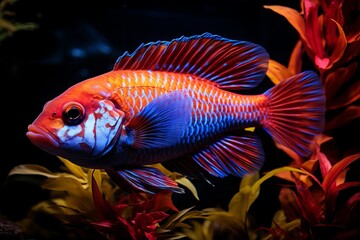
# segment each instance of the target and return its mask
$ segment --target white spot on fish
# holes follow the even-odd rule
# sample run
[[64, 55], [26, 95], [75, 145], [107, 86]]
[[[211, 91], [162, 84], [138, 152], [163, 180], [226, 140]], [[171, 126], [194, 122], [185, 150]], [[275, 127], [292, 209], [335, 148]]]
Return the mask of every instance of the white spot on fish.
[[76, 137], [80, 132], [81, 134], [82, 129], [80, 125], [76, 126], [66, 126], [60, 129], [57, 134], [62, 143], [68, 141], [68, 139]]
[[[92, 154], [97, 155], [105, 153], [107, 149], [106, 149], [109, 144], [115, 135], [116, 133], [116, 128], [113, 127], [117, 125], [119, 115], [113, 111], [113, 106], [101, 101], [99, 104], [99, 108], [94, 111], [96, 115], [92, 115], [93, 121], [89, 123], [95, 131], [92, 131], [93, 135], [91, 137], [89, 132], [88, 140], [92, 139], [94, 148]], [[95, 116], [97, 117], [95, 120]], [[90, 130], [90, 125], [89, 128]]]
[[96, 120], [94, 114], [89, 114], [89, 115], [87, 119], [84, 124], [84, 141], [87, 145], [92, 146], [96, 145], [95, 144], [95, 122]]
[[143, 85], [145, 82], [145, 77], [143, 73], [141, 73], [141, 81]]

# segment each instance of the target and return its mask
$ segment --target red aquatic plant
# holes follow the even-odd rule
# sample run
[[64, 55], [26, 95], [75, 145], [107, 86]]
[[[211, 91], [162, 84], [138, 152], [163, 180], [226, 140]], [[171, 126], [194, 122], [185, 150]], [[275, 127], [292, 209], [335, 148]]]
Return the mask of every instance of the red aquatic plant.
[[144, 239], [154, 240], [157, 239], [156, 229], [159, 225], [157, 224], [169, 216], [166, 212], [167, 210], [179, 211], [173, 204], [171, 198], [172, 193], [169, 191], [163, 191], [153, 195], [138, 193], [132, 193], [128, 195], [124, 195], [120, 196], [120, 200], [114, 205], [105, 199], [101, 195], [99, 188], [94, 178], [92, 179], [92, 189], [94, 204], [99, 217], [99, 221], [92, 222], [93, 226], [99, 231], [107, 235], [109, 239], [131, 239], [135, 240]]
[[[359, 104], [360, 94], [360, 75], [359, 66], [360, 42], [360, 2], [356, 0], [300, 0], [300, 11], [289, 7], [276, 5], [263, 6], [285, 17], [291, 25], [295, 28], [299, 35], [299, 40], [294, 49], [287, 67], [284, 66], [272, 60], [269, 66], [268, 76], [275, 83], [281, 80], [283, 76], [291, 76], [301, 71], [304, 59], [310, 60], [322, 79], [326, 97], [326, 114], [325, 133], [334, 137], [341, 135], [339, 132], [342, 127], [357, 126], [353, 123], [360, 117], [360, 108]], [[349, 142], [346, 146], [346, 149], [341, 152], [353, 152], [356, 147], [353, 142]], [[348, 142], [347, 138], [340, 138], [336, 142]]]
[[348, 0], [350, 1], [338, 0], [302, 0], [300, 4], [301, 8], [301, 12], [288, 7], [275, 5], [264, 7], [274, 11], [280, 14], [286, 18], [298, 32], [302, 45], [307, 54], [318, 69], [322, 71], [330, 69], [338, 62], [349, 61], [360, 53], [359, 47], [359, 35], [360, 31], [359, 22], [359, 14], [360, 10], [358, 1]]
[[[350, 167], [354, 165], [356, 161], [360, 160], [360, 154], [356, 154], [350, 155], [338, 161], [333, 166], [325, 155], [321, 150], [319, 143], [315, 152], [310, 160], [306, 161], [301, 168], [305, 173], [298, 173], [292, 172], [282, 177], [294, 183], [294, 187], [285, 187], [281, 190], [279, 199], [288, 223], [299, 218], [301, 223], [296, 233], [297, 239], [341, 239], [358, 237], [360, 233], [358, 224], [359, 220], [358, 212], [360, 205], [360, 193], [358, 190], [360, 186], [360, 181], [357, 179], [351, 179], [348, 174]], [[291, 233], [283, 230], [279, 224], [275, 224], [271, 231], [274, 236], [279, 235], [285, 236]]]

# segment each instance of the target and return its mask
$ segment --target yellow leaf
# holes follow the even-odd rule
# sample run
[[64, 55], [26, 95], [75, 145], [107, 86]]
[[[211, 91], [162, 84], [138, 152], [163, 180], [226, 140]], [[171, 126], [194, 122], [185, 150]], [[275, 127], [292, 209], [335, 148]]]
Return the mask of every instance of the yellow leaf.
[[184, 186], [189, 189], [197, 200], [199, 200], [198, 194], [196, 189], [192, 182], [185, 176], [181, 174], [176, 172], [172, 172], [167, 169], [161, 164], [152, 164], [151, 166], [156, 168], [160, 170], [163, 173], [174, 180], [178, 183]]
[[302, 61], [303, 49], [302, 42], [300, 39], [296, 44], [291, 54], [288, 66], [288, 69], [291, 74], [294, 75], [301, 72], [302, 68]]
[[165, 223], [162, 224], [162, 228], [167, 229], [173, 229], [175, 224], [180, 221], [181, 221], [184, 216], [185, 215], [194, 208], [194, 206], [186, 209], [184, 209], [170, 216]]
[[48, 179], [43, 182], [42, 187], [47, 188], [45, 189], [60, 191], [74, 192], [83, 191], [84, 189], [82, 186], [82, 184], [76, 180], [71, 178], [67, 178], [61, 177], [60, 178], [52, 179]]
[[16, 28], [14, 24], [9, 21], [2, 18], [0, 18], [0, 29], [3, 28], [7, 30], [12, 32], [16, 31]]
[[55, 191], [62, 191], [68, 193], [60, 200], [70, 208], [76, 210], [77, 212], [86, 214], [88, 216], [93, 215], [95, 210], [93, 204], [91, 189], [88, 187], [85, 189], [83, 185], [76, 180], [71, 178], [58, 178], [56, 179], [49, 179], [44, 182], [43, 185], [44, 188]]
[[288, 223], [281, 225], [280, 227], [287, 232], [289, 232], [295, 229], [300, 227], [301, 221], [300, 219], [296, 219]]
[[194, 197], [198, 200], [200, 200], [198, 196], [197, 190], [196, 189], [192, 182], [187, 178], [183, 176], [184, 177], [177, 178], [174, 180], [178, 183], [184, 186], [190, 190]]
[[14, 167], [9, 173], [8, 175], [20, 174], [23, 175], [40, 175], [49, 178], [56, 178], [60, 176], [51, 172], [46, 168], [38, 165], [32, 164], [22, 164], [24, 165], [19, 165]]
[[74, 164], [68, 160], [64, 158], [60, 157], [58, 157], [63, 163], [70, 172], [74, 175], [80, 178], [86, 178], [86, 174], [83, 169], [83, 168], [79, 166]]
[[153, 164], [149, 166], [159, 169], [163, 174], [166, 174], [164, 175], [168, 176], [172, 174], [172, 172], [165, 168], [162, 164], [158, 163], [157, 164]]
[[[98, 189], [99, 189], [101, 193], [102, 188], [101, 186], [102, 180], [102, 174], [100, 170], [98, 169], [90, 171], [88, 173], [87, 179], [90, 187], [92, 182], [92, 178], [93, 176], [95, 180], [98, 185]], [[91, 186], [90, 189], [92, 189]]]
[[302, 16], [299, 12], [294, 9], [288, 7], [276, 5], [269, 6], [271, 5], [266, 5], [263, 7], [271, 10], [281, 15], [286, 18], [289, 23], [295, 28], [303, 41], [305, 41], [306, 45], [309, 46], [306, 36], [305, 31], [305, 22]]
[[271, 225], [274, 226], [274, 221], [277, 224], [285, 223], [287, 220], [287, 218], [283, 209], [276, 211], [272, 220], [273, 224]]
[[250, 193], [249, 197], [248, 210], [250, 207], [257, 198], [260, 192], [260, 187], [263, 182], [277, 174], [286, 171], [291, 171], [305, 174], [309, 174], [307, 172], [296, 168], [285, 166], [287, 167], [283, 167], [275, 169], [267, 173], [253, 184], [251, 188], [251, 195]]
[[193, 222], [193, 227], [190, 229], [184, 229], [184, 233], [186, 234], [187, 238], [191, 239], [192, 240], [209, 240], [211, 239], [207, 238], [205, 234], [203, 229], [203, 225], [197, 222]]
[[269, 78], [275, 85], [279, 83], [279, 82], [292, 76], [292, 73], [283, 65], [274, 60], [270, 59], [269, 62], [268, 69], [266, 73], [266, 74]]
[[257, 171], [256, 173], [250, 174], [246, 174], [242, 179], [240, 186], [239, 192], [234, 195], [229, 204], [229, 213], [234, 216], [239, 217], [240, 220], [241, 218], [242, 223], [246, 223], [246, 217], [249, 207], [250, 209], [249, 202], [252, 194], [251, 187], [259, 178], [259, 174]]

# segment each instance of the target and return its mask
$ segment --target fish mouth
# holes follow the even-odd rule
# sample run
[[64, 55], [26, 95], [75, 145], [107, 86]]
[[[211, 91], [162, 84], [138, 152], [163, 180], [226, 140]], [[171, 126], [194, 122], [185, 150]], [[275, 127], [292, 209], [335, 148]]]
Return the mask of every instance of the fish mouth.
[[59, 147], [59, 142], [49, 133], [44, 129], [37, 126], [31, 123], [28, 127], [28, 131], [26, 135], [34, 145], [38, 146], [38, 147], [47, 151], [54, 149]]

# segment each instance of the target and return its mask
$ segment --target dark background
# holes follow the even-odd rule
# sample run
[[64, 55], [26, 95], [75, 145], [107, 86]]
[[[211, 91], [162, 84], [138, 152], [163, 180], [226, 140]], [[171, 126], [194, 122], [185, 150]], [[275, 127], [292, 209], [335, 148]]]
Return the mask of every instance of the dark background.
[[[129, 1], [120, 0], [116, 1], [22, 0], [18, 0], [10, 9], [16, 13], [14, 19], [18, 22], [32, 22], [38, 25], [37, 29], [29, 31], [19, 31], [0, 43], [0, 69], [2, 106], [2, 156], [0, 160], [0, 213], [15, 221], [21, 219], [32, 205], [47, 195], [35, 183], [23, 181], [9, 181], [7, 175], [11, 168], [19, 164], [30, 163], [38, 164], [55, 170], [59, 163], [57, 158], [46, 153], [31, 144], [26, 137], [27, 125], [31, 123], [40, 112], [45, 102], [51, 99], [75, 83], [85, 79], [111, 70], [118, 56], [127, 50], [131, 52], [139, 45], [150, 41], [165, 40], [208, 32], [232, 39], [245, 40], [260, 44], [268, 50], [271, 58], [285, 65], [298, 38], [297, 34], [285, 18], [263, 7], [263, 5], [283, 5], [298, 9], [300, 1], [212, 0], [181, 0]], [[186, 197], [179, 197], [175, 205], [180, 208], [191, 206], [195, 203], [199, 208], [220, 206], [226, 208], [230, 199], [238, 189], [239, 179], [229, 178], [215, 180], [215, 187], [199, 184], [200, 203]], [[277, 205], [277, 195], [272, 192], [278, 190], [271, 181], [263, 184], [262, 193], [265, 199], [258, 199], [255, 206], [258, 210], [259, 219], [268, 224]], [[266, 161], [263, 171], [285, 164], [279, 159], [286, 159], [283, 153], [275, 148], [269, 136], [260, 130], [258, 134], [264, 142]], [[259, 86], [259, 93], [271, 86], [271, 82], [266, 78], [263, 84]]]

